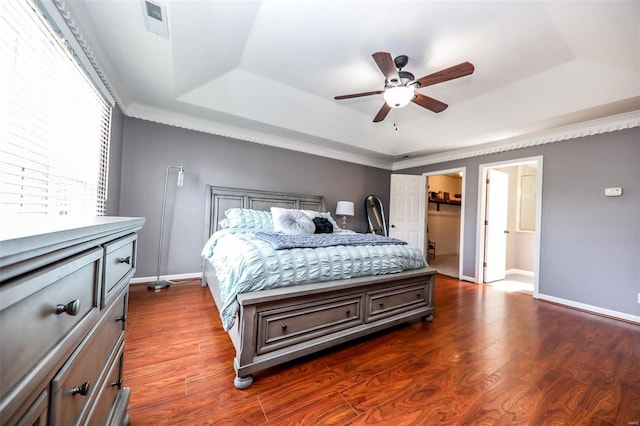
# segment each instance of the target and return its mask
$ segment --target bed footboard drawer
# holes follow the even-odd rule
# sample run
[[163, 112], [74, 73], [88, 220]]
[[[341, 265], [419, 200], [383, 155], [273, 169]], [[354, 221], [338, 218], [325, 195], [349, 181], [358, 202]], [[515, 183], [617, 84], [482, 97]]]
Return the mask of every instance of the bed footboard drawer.
[[431, 300], [429, 282], [425, 283], [419, 283], [400, 286], [389, 289], [384, 289], [368, 292], [366, 300], [366, 320], [367, 322], [394, 315], [400, 312], [412, 310], [421, 307], [429, 306]]
[[257, 353], [260, 354], [278, 349], [325, 335], [363, 323], [363, 294], [358, 294], [290, 306], [274, 307], [258, 312], [258, 331]]

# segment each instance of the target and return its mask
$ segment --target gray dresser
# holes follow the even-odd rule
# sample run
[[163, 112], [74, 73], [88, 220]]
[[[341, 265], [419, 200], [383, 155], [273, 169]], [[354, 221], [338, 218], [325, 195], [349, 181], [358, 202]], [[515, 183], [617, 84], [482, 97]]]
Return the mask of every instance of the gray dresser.
[[122, 376], [129, 281], [136, 268], [137, 232], [144, 224], [144, 218], [95, 217], [87, 220], [48, 218], [40, 222], [33, 218], [25, 218], [23, 224], [4, 218], [0, 230], [0, 425], [56, 425], [65, 426], [75, 424], [116, 425], [128, 423], [129, 389], [123, 386]]

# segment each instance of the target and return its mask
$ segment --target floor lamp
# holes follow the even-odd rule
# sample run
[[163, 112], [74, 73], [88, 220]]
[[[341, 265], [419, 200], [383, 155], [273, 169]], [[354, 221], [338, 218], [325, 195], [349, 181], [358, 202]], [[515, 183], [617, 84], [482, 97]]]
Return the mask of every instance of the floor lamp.
[[172, 168], [178, 169], [177, 184], [180, 188], [183, 186], [184, 178], [184, 172], [182, 166], [171, 165], [167, 167], [165, 177], [164, 192], [163, 199], [161, 219], [159, 243], [158, 249], [157, 272], [156, 280], [148, 285], [148, 289], [156, 291], [169, 287], [173, 283], [168, 280], [160, 280], [160, 271], [163, 243], [163, 234], [166, 205], [167, 190], [169, 173]]

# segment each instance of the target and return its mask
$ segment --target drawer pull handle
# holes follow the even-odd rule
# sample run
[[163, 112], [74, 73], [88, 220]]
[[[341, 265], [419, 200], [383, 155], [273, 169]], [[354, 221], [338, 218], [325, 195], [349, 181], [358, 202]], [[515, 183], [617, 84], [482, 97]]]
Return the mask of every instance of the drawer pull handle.
[[287, 330], [287, 326], [286, 324], [282, 324], [281, 327], [282, 331], [286, 331]]
[[80, 386], [72, 388], [71, 390], [71, 394], [74, 395], [79, 394], [85, 397], [88, 393], [90, 388], [90, 382], [87, 381]]
[[350, 309], [346, 308], [348, 309], [345, 309], [346, 314], [349, 315], [350, 315], [351, 312]]
[[117, 380], [116, 381], [111, 383], [110, 386], [112, 387], [116, 386], [121, 389], [122, 381], [123, 380], [119, 379]]
[[120, 322], [120, 321], [124, 323], [126, 322], [126, 315], [122, 315], [122, 316], [116, 318], [115, 322]]
[[130, 264], [131, 262], [131, 256], [127, 256], [126, 258], [119, 258], [117, 259], [118, 263], [123, 263]]
[[419, 292], [417, 295], [418, 300], [419, 299], [423, 297], [422, 296]]
[[78, 314], [80, 310], [80, 299], [76, 299], [66, 304], [59, 304], [56, 306], [55, 313], [57, 314], [66, 313], [69, 315], [74, 316]]
[[380, 302], [379, 305], [379, 306], [381, 309], [384, 305], [384, 303]]

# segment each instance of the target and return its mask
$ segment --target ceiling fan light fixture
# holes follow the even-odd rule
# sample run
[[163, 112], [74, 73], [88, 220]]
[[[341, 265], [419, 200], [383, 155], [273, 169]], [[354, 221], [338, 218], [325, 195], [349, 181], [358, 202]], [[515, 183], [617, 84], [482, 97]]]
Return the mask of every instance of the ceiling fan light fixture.
[[384, 120], [392, 108], [401, 108], [412, 102], [419, 106], [435, 113], [439, 113], [447, 109], [448, 105], [438, 100], [425, 95], [417, 91], [420, 88], [459, 78], [473, 73], [475, 68], [469, 61], [429, 74], [418, 79], [411, 73], [402, 69], [407, 63], [408, 59], [407, 55], [400, 55], [394, 59], [389, 52], [374, 52], [372, 57], [385, 78], [383, 90], [379, 90], [345, 95], [335, 96], [336, 100], [383, 94], [384, 102], [372, 122], [377, 123]]
[[386, 103], [392, 108], [401, 108], [407, 105], [415, 96], [414, 89], [409, 87], [403, 86], [397, 86], [386, 89], [383, 96]]

